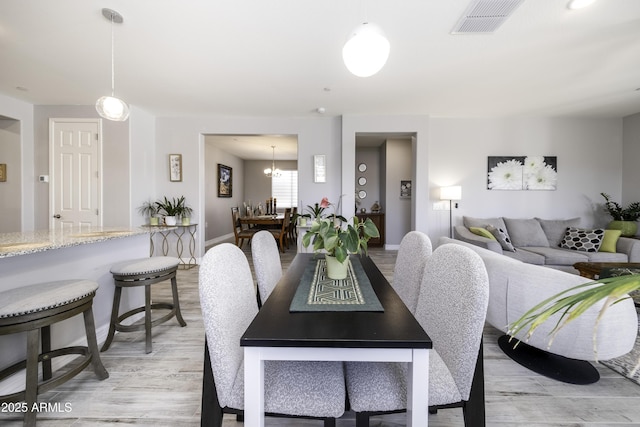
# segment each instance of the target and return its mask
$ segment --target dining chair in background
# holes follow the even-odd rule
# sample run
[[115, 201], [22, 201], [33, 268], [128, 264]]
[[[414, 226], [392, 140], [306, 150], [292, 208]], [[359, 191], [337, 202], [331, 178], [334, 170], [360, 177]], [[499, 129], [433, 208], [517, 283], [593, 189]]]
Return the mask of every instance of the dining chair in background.
[[426, 263], [432, 252], [432, 243], [427, 235], [419, 231], [411, 231], [405, 235], [401, 241], [397, 256], [393, 274], [392, 286], [410, 311], [414, 315], [417, 306], [419, 291]]
[[282, 225], [280, 229], [270, 230], [274, 237], [278, 242], [280, 249], [284, 254], [286, 248], [289, 248], [289, 228], [291, 213], [291, 208], [285, 208], [284, 215]]
[[[247, 258], [239, 248], [227, 242], [211, 248], [204, 256], [199, 269], [199, 294], [206, 336], [201, 421], [202, 426], [221, 426], [223, 412], [243, 414], [244, 404], [244, 350], [240, 346], [240, 338], [258, 312], [251, 272]], [[294, 416], [323, 419], [325, 427], [335, 426], [335, 420], [344, 414], [346, 400], [343, 363], [339, 362], [266, 361], [264, 365], [264, 382], [265, 386], [264, 407], [265, 412], [272, 415]]]
[[236, 246], [241, 248], [246, 238], [249, 242], [257, 231], [245, 228], [244, 228], [240, 222], [240, 215], [238, 207], [231, 207], [232, 220], [233, 224], [233, 228]]
[[293, 207], [291, 211], [289, 227], [289, 236], [288, 236], [291, 243], [295, 246], [297, 243], [297, 207]]
[[[487, 273], [482, 260], [473, 250], [459, 245], [445, 244], [434, 251], [425, 268], [416, 309], [415, 317], [433, 341], [433, 348], [429, 353], [429, 403], [430, 413], [445, 408], [462, 407], [466, 427], [485, 425], [484, 397], [484, 379], [482, 357], [482, 333], [487, 310], [489, 287]], [[356, 427], [368, 427], [370, 415], [406, 410], [407, 385], [406, 380], [407, 365], [403, 363], [383, 363], [349, 362], [345, 364], [347, 390], [351, 409], [356, 411]]]
[[251, 254], [257, 282], [258, 294], [259, 299], [258, 302], [259, 306], [264, 303], [283, 274], [278, 246], [274, 237], [269, 231], [263, 230], [256, 233], [252, 240]]

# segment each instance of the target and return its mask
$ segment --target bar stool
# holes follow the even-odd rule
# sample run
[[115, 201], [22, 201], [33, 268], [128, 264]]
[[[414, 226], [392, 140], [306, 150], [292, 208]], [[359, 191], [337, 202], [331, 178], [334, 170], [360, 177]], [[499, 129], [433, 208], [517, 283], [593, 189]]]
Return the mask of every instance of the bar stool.
[[[19, 392], [0, 396], [0, 402], [25, 402], [27, 406], [24, 418], [24, 426], [35, 426], [37, 410], [31, 411], [37, 400], [37, 395], [50, 390], [75, 376], [91, 363], [98, 378], [102, 380], [110, 376], [101, 361], [98, 349], [92, 307], [92, 302], [98, 287], [98, 283], [87, 280], [76, 279], [42, 283], [0, 292], [0, 335], [4, 335], [25, 332], [27, 338], [26, 359], [0, 371], [0, 381], [26, 368], [25, 389]], [[51, 350], [50, 325], [82, 313], [84, 317], [87, 346], [75, 346]], [[63, 373], [53, 377], [51, 363], [52, 358], [70, 354], [78, 354], [83, 356], [80, 364]], [[41, 361], [43, 366], [42, 382], [38, 378], [38, 366]], [[40, 339], [42, 343], [42, 352], [40, 353]]]
[[[128, 332], [145, 330], [146, 338], [146, 353], [150, 353], [152, 349], [152, 343], [151, 328], [168, 320], [175, 316], [182, 327], [187, 326], [181, 314], [178, 296], [176, 273], [179, 263], [178, 258], [162, 256], [123, 261], [112, 266], [110, 270], [114, 278], [115, 288], [110, 326], [107, 338], [100, 351], [106, 351], [112, 343], [115, 331]], [[145, 285], [145, 305], [131, 310], [119, 316], [119, 311], [122, 288], [136, 287]], [[151, 304], [151, 285], [171, 279], [173, 303], [159, 302]], [[144, 324], [136, 324], [124, 325], [121, 321], [141, 312], [145, 313], [145, 319]], [[166, 309], [170, 310], [166, 315], [154, 320], [150, 319], [152, 309]]]

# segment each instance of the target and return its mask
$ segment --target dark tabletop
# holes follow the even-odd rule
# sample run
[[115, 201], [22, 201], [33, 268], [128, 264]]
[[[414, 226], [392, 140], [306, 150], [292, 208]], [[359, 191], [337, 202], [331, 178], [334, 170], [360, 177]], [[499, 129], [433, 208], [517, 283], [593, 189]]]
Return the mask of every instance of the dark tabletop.
[[305, 266], [313, 259], [314, 254], [298, 254], [242, 337], [240, 342], [241, 346], [288, 347], [336, 347], [359, 348], [432, 348], [431, 340], [369, 257], [361, 257], [361, 263], [371, 282], [373, 288], [385, 312], [316, 312], [290, 313], [289, 308]]

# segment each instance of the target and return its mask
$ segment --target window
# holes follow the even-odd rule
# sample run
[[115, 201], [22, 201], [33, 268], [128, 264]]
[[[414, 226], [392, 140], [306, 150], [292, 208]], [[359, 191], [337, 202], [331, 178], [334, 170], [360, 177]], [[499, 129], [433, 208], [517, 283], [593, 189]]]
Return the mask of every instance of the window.
[[272, 195], [276, 200], [278, 208], [291, 208], [297, 206], [298, 194], [298, 170], [281, 170], [281, 176], [272, 178]]

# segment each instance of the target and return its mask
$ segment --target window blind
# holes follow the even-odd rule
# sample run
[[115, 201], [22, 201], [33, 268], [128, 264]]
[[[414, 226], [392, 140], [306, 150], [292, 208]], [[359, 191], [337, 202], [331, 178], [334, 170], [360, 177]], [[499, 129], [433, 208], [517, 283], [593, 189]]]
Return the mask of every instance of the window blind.
[[281, 176], [272, 178], [272, 196], [277, 199], [277, 208], [290, 208], [297, 206], [298, 194], [298, 170], [281, 170]]

